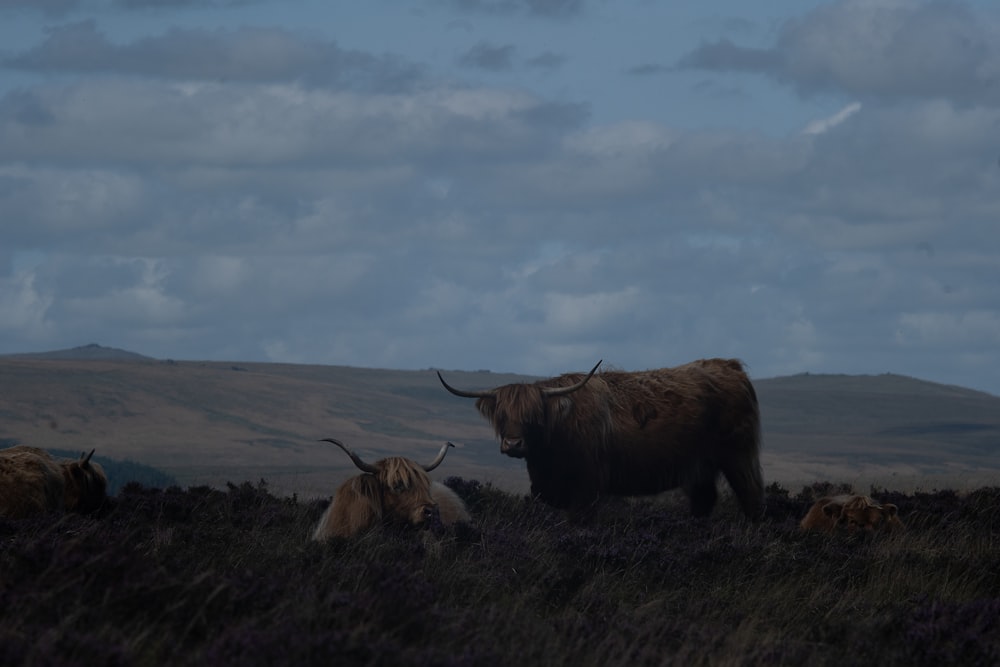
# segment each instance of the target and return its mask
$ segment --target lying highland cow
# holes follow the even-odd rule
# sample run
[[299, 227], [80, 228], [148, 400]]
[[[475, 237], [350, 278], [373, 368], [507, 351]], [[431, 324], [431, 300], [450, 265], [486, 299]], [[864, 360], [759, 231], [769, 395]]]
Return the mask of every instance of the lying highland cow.
[[76, 460], [66, 461], [57, 461], [45, 450], [33, 447], [18, 445], [0, 451], [0, 517], [21, 518], [53, 511], [89, 512], [98, 509], [106, 498], [107, 477], [99, 464], [91, 461], [94, 450]]
[[879, 531], [891, 532], [901, 530], [904, 526], [898, 516], [897, 506], [893, 504], [879, 504], [870, 497], [861, 495], [840, 495], [822, 498], [814, 503], [800, 524], [801, 530], [822, 531], [831, 533], [840, 528], [852, 533], [860, 531], [874, 532]]
[[345, 451], [359, 469], [366, 473], [349, 478], [338, 488], [330, 505], [320, 520], [312, 536], [315, 541], [323, 541], [333, 537], [351, 537], [383, 521], [403, 521], [420, 526], [436, 515], [445, 526], [462, 521], [470, 521], [470, 517], [461, 499], [448, 487], [430, 480], [427, 473], [435, 469], [443, 460], [452, 443], [446, 443], [432, 462], [425, 466], [403, 457], [388, 457], [369, 464], [339, 441], [329, 438], [322, 441], [333, 443]]
[[574, 373], [530, 383], [517, 383], [479, 391], [458, 390], [447, 384], [439, 372], [439, 381], [454, 395], [476, 399], [476, 408], [493, 427], [504, 455], [526, 460], [532, 494], [552, 506], [577, 511], [586, 509], [602, 495], [649, 495], [680, 487], [687, 493], [694, 516], [709, 516], [717, 502], [717, 476], [726, 478], [747, 517], [760, 518], [765, 502], [759, 455], [761, 432], [757, 395], [740, 361], [731, 359], [703, 359], [677, 367], [635, 372], [608, 371], [596, 373], [600, 361], [588, 374]]

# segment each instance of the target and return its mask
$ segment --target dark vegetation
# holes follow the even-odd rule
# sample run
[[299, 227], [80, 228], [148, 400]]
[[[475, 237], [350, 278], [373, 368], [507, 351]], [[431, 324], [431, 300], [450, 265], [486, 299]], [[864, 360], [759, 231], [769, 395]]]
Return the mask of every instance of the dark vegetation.
[[877, 499], [897, 504], [908, 529], [900, 535], [834, 536], [799, 533], [798, 522], [814, 497], [842, 488], [810, 487], [795, 495], [774, 484], [769, 488], [767, 517], [758, 524], [743, 521], [731, 497], [722, 502], [711, 519], [690, 519], [682, 496], [604, 501], [590, 516], [571, 518], [540, 503], [454, 476], [445, 481], [468, 502], [474, 524], [420, 531], [403, 526], [379, 528], [356, 539], [317, 544], [306, 539], [326, 503], [273, 495], [265, 483], [165, 489], [126, 484], [96, 516], [54, 515], [0, 524], [0, 665], [390, 665], [566, 665], [757, 664], [1000, 665], [1000, 487], [984, 488], [961, 495], [951, 491], [904, 494], [872, 489]]

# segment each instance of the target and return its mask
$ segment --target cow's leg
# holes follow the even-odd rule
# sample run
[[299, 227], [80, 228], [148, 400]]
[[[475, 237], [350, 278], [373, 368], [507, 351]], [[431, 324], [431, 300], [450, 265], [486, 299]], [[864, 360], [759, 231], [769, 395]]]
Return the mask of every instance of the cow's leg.
[[733, 491], [745, 515], [753, 521], [762, 518], [765, 509], [764, 488], [761, 469], [758, 461], [755, 456], [752, 460], [732, 461], [722, 466], [722, 472]]
[[691, 484], [687, 488], [687, 494], [689, 498], [692, 515], [696, 517], [705, 517], [710, 515], [716, 503], [717, 497], [717, 489], [714, 475], [707, 478], [703, 478]]

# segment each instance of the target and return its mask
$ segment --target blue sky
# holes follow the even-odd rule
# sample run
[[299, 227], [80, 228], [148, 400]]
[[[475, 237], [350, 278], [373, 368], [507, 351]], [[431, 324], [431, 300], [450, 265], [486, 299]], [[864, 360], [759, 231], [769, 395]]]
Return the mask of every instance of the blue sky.
[[543, 375], [590, 368], [598, 358], [624, 370], [668, 366], [707, 356], [741, 357], [756, 378], [805, 372], [898, 373], [1000, 393], [1000, 13], [991, 3], [894, 0], [747, 3], [568, 0], [455, 0], [340, 2], [240, 2], [185, 0], [0, 0], [0, 353], [48, 350], [95, 342], [163, 358], [321, 363], [394, 368], [490, 369]]

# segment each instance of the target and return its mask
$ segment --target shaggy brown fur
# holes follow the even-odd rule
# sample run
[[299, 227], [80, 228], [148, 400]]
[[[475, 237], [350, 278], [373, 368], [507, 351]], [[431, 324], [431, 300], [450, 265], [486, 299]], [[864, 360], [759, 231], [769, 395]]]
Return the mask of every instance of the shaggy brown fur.
[[93, 452], [77, 460], [57, 461], [46, 451], [35, 447], [19, 445], [0, 451], [0, 516], [11, 518], [22, 518], [51, 511], [67, 511], [88, 512], [98, 509], [105, 500], [107, 479], [101, 465], [90, 460]]
[[839, 529], [854, 532], [862, 531], [871, 532], [881, 531], [890, 532], [901, 530], [904, 526], [898, 516], [897, 506], [893, 504], [880, 504], [868, 496], [858, 495], [840, 495], [820, 499], [814, 503], [800, 524], [801, 530], [822, 531], [831, 533]]
[[469, 521], [470, 517], [461, 499], [444, 485], [432, 481], [420, 465], [407, 458], [389, 457], [373, 463], [377, 470], [375, 474], [366, 473], [349, 478], [338, 489], [330, 505], [320, 520], [313, 534], [313, 540], [324, 541], [333, 537], [350, 537], [385, 521], [401, 520], [419, 526], [437, 513], [443, 524], [450, 525], [460, 521]]
[[693, 515], [706, 516], [713, 510], [717, 497], [716, 479], [720, 472], [726, 478], [747, 517], [760, 518], [764, 504], [763, 481], [759, 462], [760, 422], [757, 395], [739, 360], [705, 359], [677, 367], [637, 372], [601, 371], [575, 392], [559, 396], [545, 396], [545, 389], [571, 386], [585, 380], [586, 374], [567, 374], [533, 383], [504, 385], [477, 399], [476, 408], [492, 424], [504, 454], [526, 460], [533, 495], [554, 506], [571, 509], [585, 508], [602, 495], [650, 495], [681, 486], [688, 495]]

